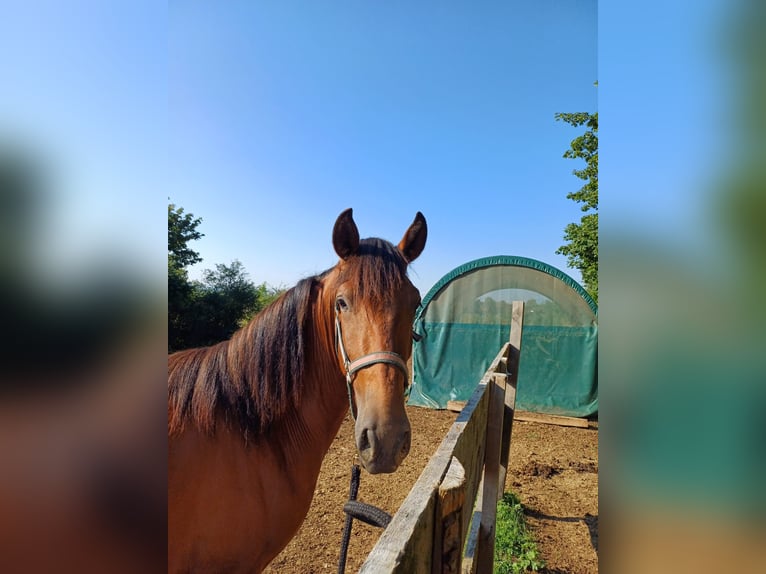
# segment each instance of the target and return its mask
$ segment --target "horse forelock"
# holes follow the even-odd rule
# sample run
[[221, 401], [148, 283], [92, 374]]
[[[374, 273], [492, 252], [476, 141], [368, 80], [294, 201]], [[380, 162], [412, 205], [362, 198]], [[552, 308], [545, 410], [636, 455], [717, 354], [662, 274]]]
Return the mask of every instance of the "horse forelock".
[[344, 262], [338, 282], [348, 281], [354, 291], [355, 299], [367, 301], [373, 304], [379, 304], [398, 292], [407, 279], [407, 262], [399, 249], [387, 241], [377, 238], [368, 238], [360, 241], [357, 253], [347, 258]]

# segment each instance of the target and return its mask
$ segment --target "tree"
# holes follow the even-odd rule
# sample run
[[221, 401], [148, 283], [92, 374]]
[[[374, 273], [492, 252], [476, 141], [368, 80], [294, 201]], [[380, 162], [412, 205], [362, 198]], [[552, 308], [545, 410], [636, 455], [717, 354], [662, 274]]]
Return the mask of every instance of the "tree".
[[230, 264], [216, 264], [214, 269], [203, 270], [203, 281], [189, 281], [187, 268], [203, 259], [189, 246], [189, 242], [200, 238], [204, 235], [196, 229], [203, 221], [173, 204], [168, 205], [168, 348], [170, 352], [192, 347], [211, 345], [229, 338], [239, 328], [243, 326], [256, 314], [280, 295], [285, 289], [268, 287], [265, 283], [257, 286], [249, 279], [242, 263], [236, 259]]
[[202, 221], [201, 217], [195, 219], [191, 213], [184, 213], [184, 208], [171, 203], [168, 207], [168, 251], [169, 265], [182, 269], [201, 261], [201, 257], [187, 245], [189, 241], [197, 240], [205, 236], [196, 229]]
[[194, 286], [189, 282], [188, 277], [187, 267], [202, 260], [198, 253], [191, 249], [188, 245], [190, 241], [199, 239], [204, 235], [196, 230], [202, 220], [194, 217], [191, 213], [184, 213], [184, 209], [171, 203], [168, 207], [168, 343], [169, 351], [181, 349], [189, 346], [188, 333], [190, 328], [188, 319], [194, 298]]
[[581, 272], [585, 288], [597, 303], [598, 299], [598, 121], [598, 113], [592, 114], [580, 112], [577, 113], [559, 113], [555, 115], [556, 121], [563, 121], [574, 127], [586, 126], [586, 132], [573, 140], [563, 157], [569, 159], [581, 159], [585, 161], [584, 169], [573, 169], [573, 174], [586, 182], [578, 191], [569, 193], [566, 197], [582, 204], [580, 209], [586, 213], [579, 222], [566, 225], [564, 239], [567, 243], [558, 249], [555, 253], [567, 255], [568, 267], [577, 269]]
[[255, 287], [258, 298], [257, 304], [253, 307], [251, 311], [246, 312], [239, 320], [239, 326], [241, 327], [245, 325], [258, 313], [263, 309], [268, 306], [283, 294], [287, 289], [284, 287], [270, 287], [265, 282]]
[[230, 265], [216, 264], [214, 270], [204, 270], [203, 275], [203, 282], [194, 284], [196, 292], [195, 302], [194, 325], [192, 332], [192, 344], [196, 346], [213, 344], [228, 339], [241, 325], [241, 318], [256, 314], [263, 306], [261, 294], [266, 290], [265, 285], [257, 287], [249, 280], [241, 262], [234, 260]]

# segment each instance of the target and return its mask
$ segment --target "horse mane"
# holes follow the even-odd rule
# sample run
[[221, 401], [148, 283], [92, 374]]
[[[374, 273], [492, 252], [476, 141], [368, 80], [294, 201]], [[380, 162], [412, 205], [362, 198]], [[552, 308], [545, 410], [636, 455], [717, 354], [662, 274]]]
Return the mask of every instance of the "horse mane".
[[[262, 436], [276, 422], [300, 404], [304, 387], [301, 383], [307, 366], [309, 338], [318, 335], [319, 325], [312, 325], [311, 307], [321, 281], [329, 271], [302, 280], [255, 316], [247, 325], [233, 334], [231, 339], [211, 346], [180, 351], [168, 356], [169, 400], [169, 435], [180, 432], [188, 422], [210, 435], [215, 431], [216, 415], [223, 413], [226, 422], [236, 425], [248, 436]], [[387, 241], [375, 238], [361, 240], [357, 253], [345, 259], [339, 281], [351, 281], [355, 298], [375, 304], [383, 301], [384, 295], [399, 289], [406, 277], [407, 263], [399, 250]]]
[[169, 404], [171, 408], [169, 422], [169, 434], [180, 431], [186, 421], [191, 421], [208, 434], [214, 431], [217, 410], [225, 413], [227, 419], [242, 426], [246, 432], [259, 435], [265, 432], [272, 423], [300, 401], [302, 385], [293, 383], [302, 379], [306, 352], [306, 320], [309, 314], [312, 293], [319, 280], [315, 276], [301, 281], [264, 309], [228, 340], [212, 346], [181, 351], [169, 356]]

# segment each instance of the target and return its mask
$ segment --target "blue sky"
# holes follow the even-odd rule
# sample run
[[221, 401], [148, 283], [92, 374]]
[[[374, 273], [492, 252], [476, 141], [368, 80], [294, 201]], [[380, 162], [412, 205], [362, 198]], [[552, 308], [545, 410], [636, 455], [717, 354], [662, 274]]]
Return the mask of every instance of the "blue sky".
[[5, 6], [0, 27], [0, 66], [5, 71], [0, 96], [0, 152], [14, 148], [37, 165], [46, 192], [44, 201], [37, 205], [31, 221], [34, 257], [27, 259], [44, 277], [41, 284], [82, 281], [81, 270], [112, 265], [124, 272], [156, 283], [165, 281], [166, 206], [168, 126], [167, 113], [167, 9], [150, 0], [135, 0], [129, 3], [106, 3], [93, 0], [76, 0], [64, 3], [50, 0], [15, 2]]
[[582, 166], [561, 156], [579, 131], [553, 119], [556, 112], [597, 111], [597, 18], [595, 0], [537, 2], [424, 3], [292, 2], [173, 3], [170, 7], [169, 108], [171, 201], [200, 217], [205, 237], [193, 245], [204, 259], [191, 273], [239, 258], [254, 281], [289, 286], [302, 277], [332, 266], [337, 259], [331, 245], [331, 228], [340, 211], [351, 206], [362, 236], [378, 236], [397, 242], [419, 209], [429, 223], [429, 240], [422, 257], [413, 264], [411, 277], [423, 294], [447, 271], [474, 258], [502, 254], [526, 256], [544, 261], [580, 278], [555, 251], [562, 243], [564, 226], [581, 218], [580, 207], [565, 196], [582, 185], [570, 172]]
[[615, 245], [609, 237], [627, 232], [668, 249], [672, 247], [690, 256], [706, 257], [722, 237], [716, 231], [716, 207], [711, 198], [720, 192], [725, 167], [732, 153], [733, 124], [736, 117], [736, 90], [741, 81], [734, 75], [736, 59], [733, 44], [738, 29], [735, 24], [743, 0], [713, 0], [669, 2], [650, 0], [641, 3], [602, 1], [599, 6], [599, 71], [604, 79], [599, 85], [600, 131], [600, 237], [602, 245]]
[[713, 237], [700, 223], [710, 209], [709, 197], [731, 137], [732, 66], [726, 53], [732, 38], [722, 38], [733, 4], [722, 0], [636, 3], [553, 0], [471, 3], [334, 3], [321, 9], [311, 2], [179, 2], [166, 5], [140, 0], [125, 4], [77, 0], [64, 5], [58, 2], [15, 2], [0, 25], [0, 59], [9, 74], [0, 95], [0, 138], [36, 153], [55, 189], [35, 231], [41, 267], [68, 272], [120, 248], [131, 268], [164, 280], [167, 198], [203, 218], [204, 238], [195, 245], [205, 259], [193, 272], [239, 258], [255, 281], [285, 286], [334, 264], [329, 232], [341, 210], [353, 206], [361, 233], [397, 241], [418, 209], [426, 215], [430, 228], [429, 244], [411, 272], [416, 285], [424, 292], [449, 270], [474, 258], [498, 254], [520, 255], [542, 260], [580, 279], [554, 251], [561, 245], [564, 226], [580, 218], [579, 206], [565, 197], [582, 183], [570, 173], [578, 163], [561, 157], [577, 130], [553, 120], [556, 112], [601, 110], [601, 230], [632, 228], [645, 237], [701, 245]]

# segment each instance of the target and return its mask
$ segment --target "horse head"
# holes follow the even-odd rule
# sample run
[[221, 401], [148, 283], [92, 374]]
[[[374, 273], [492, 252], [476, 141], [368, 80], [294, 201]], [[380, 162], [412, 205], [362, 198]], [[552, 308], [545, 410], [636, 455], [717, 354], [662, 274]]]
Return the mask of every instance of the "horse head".
[[352, 217], [352, 210], [348, 209], [339, 216], [333, 229], [333, 245], [340, 259], [328, 283], [327, 302], [331, 301], [334, 319], [335, 347], [338, 364], [346, 381], [351, 411], [355, 419], [355, 439], [362, 465], [370, 473], [389, 473], [396, 470], [410, 450], [411, 431], [405, 408], [409, 377], [406, 364], [412, 349], [412, 322], [421, 297], [407, 276], [407, 266], [420, 255], [426, 243], [427, 229], [425, 218], [419, 211], [397, 247], [381, 239], [360, 239], [357, 227]]

